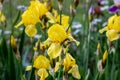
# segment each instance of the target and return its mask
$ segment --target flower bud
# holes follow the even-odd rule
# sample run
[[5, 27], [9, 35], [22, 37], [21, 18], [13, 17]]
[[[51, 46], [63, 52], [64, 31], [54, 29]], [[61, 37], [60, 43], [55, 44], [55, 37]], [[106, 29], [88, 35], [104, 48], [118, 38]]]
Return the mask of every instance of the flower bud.
[[79, 0], [74, 0], [75, 9], [78, 5], [79, 3]]
[[75, 17], [76, 13], [76, 11], [70, 4], [70, 14], [73, 16], [71, 17]]

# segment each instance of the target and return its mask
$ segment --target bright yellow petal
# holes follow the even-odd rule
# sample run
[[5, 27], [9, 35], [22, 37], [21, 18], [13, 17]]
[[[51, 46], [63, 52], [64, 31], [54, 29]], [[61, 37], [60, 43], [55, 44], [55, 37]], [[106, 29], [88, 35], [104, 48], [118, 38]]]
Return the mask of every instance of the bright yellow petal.
[[111, 41], [117, 40], [119, 37], [118, 31], [117, 33], [115, 30], [108, 30], [106, 33], [107, 38]]
[[60, 43], [64, 41], [67, 37], [67, 33], [66, 32], [62, 26], [58, 24], [55, 24], [49, 28], [48, 33], [48, 37], [54, 42]]
[[32, 66], [27, 66], [26, 69], [26, 71], [28, 71], [32, 69]]
[[112, 29], [117, 30], [115, 31], [120, 32], [120, 16], [117, 16], [114, 21], [114, 26], [113, 24]]
[[35, 14], [39, 16], [40, 19], [43, 15], [46, 15], [44, 14], [48, 11], [45, 5], [45, 4], [42, 3], [38, 0], [34, 1], [31, 1], [31, 3], [29, 7], [27, 8], [30, 10], [34, 11]]
[[71, 40], [69, 41], [74, 41], [75, 42], [77, 46], [81, 43], [80, 42], [76, 40], [70, 35], [68, 38]]
[[35, 59], [33, 67], [37, 68], [38, 69], [42, 68], [49, 69], [50, 67], [50, 62], [45, 56], [41, 55], [39, 56]]
[[108, 27], [107, 26], [99, 30], [99, 33], [102, 34], [103, 32], [108, 30]]
[[30, 37], [36, 36], [35, 35], [37, 32], [37, 30], [35, 26], [33, 25], [28, 25], [25, 29], [25, 33]]
[[[62, 14], [62, 19], [61, 20], [62, 22], [61, 23], [65, 30], [68, 28], [69, 24], [69, 16], [65, 15]], [[61, 15], [57, 16], [57, 22], [60, 23], [60, 16]]]
[[47, 52], [51, 59], [55, 58], [59, 56], [60, 56], [60, 55], [62, 51], [62, 46], [58, 43], [59, 44], [55, 43], [52, 43], [48, 49], [48, 52]]
[[113, 29], [114, 25], [114, 21], [117, 17], [117, 15], [115, 15], [111, 16], [108, 20], [108, 25], [107, 25], [109, 30], [112, 29]]
[[40, 69], [39, 69], [37, 73], [40, 77], [40, 80], [46, 80], [44, 79], [48, 77], [48, 71], [47, 73], [46, 69], [42, 68]]
[[39, 16], [40, 15], [36, 15], [35, 12], [30, 9], [26, 10], [22, 15], [22, 22], [23, 22], [25, 26], [31, 25], [35, 25], [40, 21]]
[[70, 73], [71, 73], [74, 78], [81, 79], [81, 76], [79, 72], [78, 67], [77, 65], [73, 65], [72, 68], [67, 72]]

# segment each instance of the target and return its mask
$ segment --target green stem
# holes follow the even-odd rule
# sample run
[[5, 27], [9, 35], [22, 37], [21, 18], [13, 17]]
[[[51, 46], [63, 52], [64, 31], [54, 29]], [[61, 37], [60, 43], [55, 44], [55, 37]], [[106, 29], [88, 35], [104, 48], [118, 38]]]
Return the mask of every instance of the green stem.
[[67, 33], [68, 31], [71, 26], [74, 19], [74, 18], [73, 16], [69, 26], [68, 27], [66, 31]]

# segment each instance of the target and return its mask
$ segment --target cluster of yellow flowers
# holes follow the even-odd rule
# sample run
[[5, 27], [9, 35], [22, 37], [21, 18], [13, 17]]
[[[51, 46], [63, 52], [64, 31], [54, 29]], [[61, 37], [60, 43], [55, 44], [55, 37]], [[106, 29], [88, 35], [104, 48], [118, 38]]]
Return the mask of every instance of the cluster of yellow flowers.
[[24, 24], [25, 26], [25, 32], [29, 37], [33, 37], [37, 32], [36, 26], [35, 26], [38, 22], [42, 22], [39, 20], [43, 17], [41, 16], [44, 16], [48, 10], [47, 9], [45, 5], [45, 4], [42, 3], [37, 0], [35, 1], [31, 1], [31, 3], [27, 10], [22, 14], [22, 20], [14, 27], [18, 28], [20, 25]]
[[108, 39], [108, 40], [113, 41], [118, 39], [119, 38], [120, 28], [120, 16], [119, 16], [115, 14], [116, 15], [114, 15], [108, 19], [108, 25], [102, 29], [98, 31], [101, 33], [104, 33], [102, 32], [107, 31], [106, 34], [106, 35]]
[[[63, 77], [66, 74], [72, 74], [72, 76], [78, 79], [82, 78], [81, 77], [79, 72], [78, 65], [77, 65], [75, 60], [68, 52], [69, 43], [74, 42], [75, 42], [77, 46], [81, 43], [79, 42], [72, 37], [70, 28], [69, 27], [69, 16], [62, 14], [59, 15], [57, 11], [58, 10], [52, 9], [52, 12], [49, 12], [49, 11], [44, 3], [39, 2], [41, 1], [35, 0], [35, 1], [31, 1], [31, 3], [27, 10], [22, 14], [22, 20], [14, 27], [18, 28], [20, 25], [24, 24], [25, 26], [25, 33], [30, 37], [34, 37], [37, 32], [36, 26], [35, 25], [40, 22], [41, 23], [42, 23], [41, 19], [42, 19], [44, 15], [45, 15], [48, 20], [48, 23], [50, 23], [53, 25], [50, 25], [48, 31], [47, 30], [48, 36], [48, 37], [44, 42], [40, 42], [40, 44], [37, 44], [34, 48], [35, 51], [42, 49], [46, 49], [48, 57], [43, 54], [37, 55], [37, 57], [35, 57], [33, 67], [35, 68], [36, 68], [36, 72], [39, 77], [40, 75], [40, 80], [44, 80], [49, 76], [49, 72], [52, 75], [56, 73], [60, 68], [60, 66], [63, 66], [63, 70], [64, 74]], [[26, 70], [30, 70], [32, 67], [32, 66], [28, 66], [26, 69]], [[55, 64], [53, 67], [53, 60], [55, 60]], [[41, 47], [36, 47], [39, 46]], [[41, 49], [38, 49], [39, 48]], [[52, 71], [54, 72], [51, 72]]]

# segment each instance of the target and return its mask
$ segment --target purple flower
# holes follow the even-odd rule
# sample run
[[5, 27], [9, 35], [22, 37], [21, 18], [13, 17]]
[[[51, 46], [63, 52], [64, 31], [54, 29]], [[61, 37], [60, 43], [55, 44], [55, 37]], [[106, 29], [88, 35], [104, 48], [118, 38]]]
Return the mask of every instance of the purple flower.
[[89, 9], [88, 14], [94, 14], [94, 7], [92, 5]]
[[114, 0], [114, 5], [109, 8], [109, 12], [112, 13], [120, 12], [120, 8], [117, 6], [120, 6], [120, 0]]
[[110, 13], [115, 13], [120, 11], [120, 9], [116, 6], [114, 5], [110, 7], [109, 10]]

